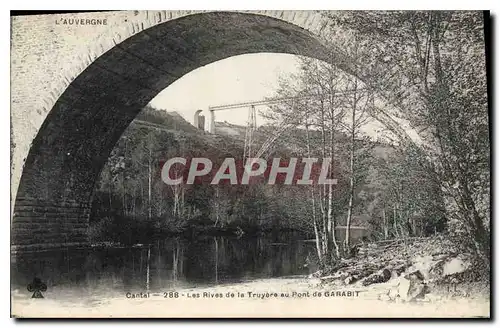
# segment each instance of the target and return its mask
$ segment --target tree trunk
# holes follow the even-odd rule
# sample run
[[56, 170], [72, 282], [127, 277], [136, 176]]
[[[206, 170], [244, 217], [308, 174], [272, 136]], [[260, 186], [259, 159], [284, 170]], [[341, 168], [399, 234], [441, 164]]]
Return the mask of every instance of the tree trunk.
[[148, 249], [147, 258], [147, 264], [146, 281], [146, 289], [149, 293], [150, 287], [150, 262], [151, 252], [151, 248], [149, 245]]
[[[321, 244], [320, 237], [318, 230], [316, 212], [316, 207], [314, 191], [314, 185], [311, 185], [310, 190], [311, 188], [311, 195], [312, 211], [313, 223], [314, 231], [315, 235], [316, 247], [317, 252], [320, 263], [323, 259], [321, 248]], [[309, 129], [309, 125], [306, 121], [306, 129], [307, 151], [307, 155], [310, 159], [311, 154], [310, 147]]]
[[384, 238], [386, 241], [389, 237], [389, 222], [388, 222], [385, 208], [385, 204], [382, 210], [383, 222], [384, 226], [383, 227], [384, 234]]
[[349, 198], [348, 212], [346, 226], [345, 243], [345, 247], [348, 252], [350, 248], [350, 232], [352, 216], [353, 209], [354, 193], [354, 167], [355, 145], [356, 114], [357, 100], [357, 78], [354, 81], [354, 90], [352, 110], [351, 133], [350, 161]]
[[148, 217], [150, 221], [152, 217], [152, 166], [151, 168], [152, 162], [152, 157], [151, 148], [149, 148], [148, 168]]
[[217, 237], [212, 237], [214, 238], [215, 250], [215, 282], [218, 283], [218, 244]]
[[397, 213], [396, 204], [394, 204], [393, 207], [393, 230], [396, 237], [399, 238], [400, 234], [399, 233], [397, 225]]
[[[333, 212], [333, 185], [329, 183], [328, 188], [328, 212], [329, 234], [329, 238], [330, 238], [333, 246], [336, 258], [341, 258], [340, 253], [339, 246], [337, 242], [336, 233], [336, 225], [335, 216]], [[331, 123], [330, 138], [330, 143], [329, 156], [331, 160], [329, 169], [330, 173], [330, 178], [333, 178], [334, 166], [335, 127], [335, 110], [333, 102], [334, 93], [333, 95], [334, 90], [330, 90], [331, 101], [330, 106]]]

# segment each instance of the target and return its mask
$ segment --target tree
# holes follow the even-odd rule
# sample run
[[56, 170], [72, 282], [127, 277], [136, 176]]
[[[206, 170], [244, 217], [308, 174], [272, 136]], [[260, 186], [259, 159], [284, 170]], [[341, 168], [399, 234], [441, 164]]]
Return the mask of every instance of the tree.
[[396, 12], [347, 12], [328, 14], [332, 22], [332, 31], [347, 30], [355, 31], [363, 40], [370, 40], [374, 46], [369, 56], [365, 58], [365, 69], [359, 77], [371, 88], [393, 105], [401, 109], [401, 115], [421, 130], [421, 136], [424, 142], [421, 146], [429, 160], [421, 161], [428, 173], [440, 185], [446, 200], [446, 211], [452, 227], [466, 236], [466, 241], [484, 263], [489, 267], [489, 183], [490, 179], [489, 152], [489, 135], [485, 59], [485, 48], [483, 30], [483, 18], [480, 12]]
[[[354, 93], [346, 88], [346, 74], [331, 64], [336, 59], [332, 57], [330, 63], [318, 61], [307, 58], [302, 58], [300, 75], [286, 78], [283, 82], [277, 96], [293, 98], [293, 101], [273, 106], [272, 111], [267, 114], [267, 118], [276, 123], [294, 130], [305, 129], [305, 137], [302, 141], [302, 152], [297, 154], [308, 157], [317, 157], [330, 160], [329, 173], [328, 178], [338, 178], [338, 167], [340, 147], [338, 139], [341, 135], [342, 126], [346, 112], [345, 101], [348, 97], [344, 94]], [[336, 229], [342, 205], [338, 200], [343, 197], [337, 197], [343, 188], [329, 184], [324, 184], [310, 187], [310, 201], [312, 220], [318, 256], [321, 261], [325, 263], [342, 257], [336, 234]]]

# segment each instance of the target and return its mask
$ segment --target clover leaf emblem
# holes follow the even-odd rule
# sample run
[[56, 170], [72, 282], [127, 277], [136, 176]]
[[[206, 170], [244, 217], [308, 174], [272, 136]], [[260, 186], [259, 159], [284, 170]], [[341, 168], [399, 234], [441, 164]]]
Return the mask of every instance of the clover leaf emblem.
[[46, 284], [42, 282], [40, 278], [35, 277], [32, 282], [28, 284], [27, 288], [29, 292], [33, 292], [33, 294], [31, 298], [44, 298], [42, 292], [44, 292], [48, 289]]

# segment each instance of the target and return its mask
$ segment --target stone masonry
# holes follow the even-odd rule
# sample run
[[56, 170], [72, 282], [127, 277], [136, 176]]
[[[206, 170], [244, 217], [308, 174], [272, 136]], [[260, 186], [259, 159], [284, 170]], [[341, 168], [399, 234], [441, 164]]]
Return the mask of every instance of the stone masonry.
[[318, 13], [305, 11], [290, 12], [278, 11], [247, 12], [133, 11], [26, 16], [12, 17], [11, 52], [11, 109], [12, 135], [14, 147], [11, 162], [12, 248], [42, 248], [86, 244], [90, 202], [95, 181], [111, 150], [121, 134], [138, 112], [164, 88], [193, 69], [235, 55], [257, 52], [276, 52], [298, 54], [319, 58], [326, 55], [317, 36], [326, 24]]
[[[43, 248], [86, 244], [90, 206], [94, 184], [111, 150], [122, 133], [142, 108], [161, 91], [182, 76], [199, 67], [233, 56], [248, 53], [267, 52], [297, 54], [325, 60], [330, 55], [320, 39], [326, 25], [321, 13], [309, 11], [203, 12], [181, 11], [116, 11], [106, 12], [12, 17], [11, 26], [11, 133], [14, 145], [11, 161], [11, 181], [12, 241], [13, 249], [26, 248]], [[348, 60], [338, 53], [339, 67], [349, 72]]]

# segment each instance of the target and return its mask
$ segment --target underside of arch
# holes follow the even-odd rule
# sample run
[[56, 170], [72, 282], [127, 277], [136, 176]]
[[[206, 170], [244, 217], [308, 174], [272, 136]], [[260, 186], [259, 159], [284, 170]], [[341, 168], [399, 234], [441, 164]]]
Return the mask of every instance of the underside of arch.
[[250, 53], [284, 53], [301, 55], [321, 59], [327, 58], [327, 51], [313, 34], [291, 23], [265, 16], [243, 13], [214, 12], [192, 15], [166, 22], [147, 29], [125, 40], [99, 57], [74, 79], [59, 98], [45, 120], [32, 144], [25, 163], [14, 206], [14, 217], [12, 223], [12, 244], [16, 247], [27, 246], [39, 248], [86, 244], [88, 240], [87, 233], [91, 199], [95, 182], [110, 153], [120, 136], [134, 118], [157, 94], [182, 76], [199, 67], [233, 56]]

